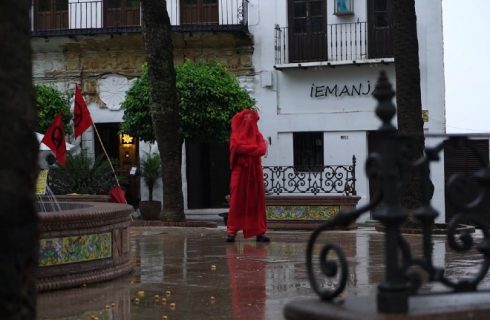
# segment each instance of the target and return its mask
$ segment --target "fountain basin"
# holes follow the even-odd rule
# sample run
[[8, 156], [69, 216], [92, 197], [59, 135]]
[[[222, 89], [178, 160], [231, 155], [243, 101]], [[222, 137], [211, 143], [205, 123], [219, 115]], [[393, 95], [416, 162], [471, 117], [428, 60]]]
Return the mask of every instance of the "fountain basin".
[[39, 263], [37, 287], [38, 291], [44, 291], [83, 286], [87, 284], [109, 280], [123, 275], [132, 271], [130, 258], [129, 235], [130, 216], [133, 210], [131, 205], [99, 202], [59, 202], [62, 211], [39, 212], [40, 226], [40, 240]]

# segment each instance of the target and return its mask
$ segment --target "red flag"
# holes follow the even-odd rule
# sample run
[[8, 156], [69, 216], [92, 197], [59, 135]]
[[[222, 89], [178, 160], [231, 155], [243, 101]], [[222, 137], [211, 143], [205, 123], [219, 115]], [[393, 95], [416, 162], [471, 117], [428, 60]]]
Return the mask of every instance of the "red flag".
[[50, 148], [55, 154], [57, 160], [61, 165], [65, 166], [66, 158], [65, 132], [62, 119], [62, 115], [60, 112], [55, 118], [45, 134], [41, 142]]
[[75, 92], [74, 115], [75, 137], [76, 138], [81, 135], [87, 129], [92, 125], [92, 121], [90, 113], [81, 93], [80, 89], [78, 85], [76, 85]]
[[125, 196], [125, 191], [119, 186], [114, 186], [109, 190], [109, 194], [112, 201], [116, 203], [127, 203]]

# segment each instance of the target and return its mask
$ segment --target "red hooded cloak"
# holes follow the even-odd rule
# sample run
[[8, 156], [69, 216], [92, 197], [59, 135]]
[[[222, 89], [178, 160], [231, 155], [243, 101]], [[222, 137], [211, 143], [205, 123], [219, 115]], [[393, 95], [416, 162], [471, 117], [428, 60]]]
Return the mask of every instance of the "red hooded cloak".
[[247, 109], [236, 114], [232, 119], [230, 143], [230, 165], [231, 169], [230, 190], [230, 205], [227, 224], [227, 233], [230, 235], [236, 235], [237, 231], [242, 230], [245, 238], [261, 235], [265, 233], [267, 228], [266, 224], [265, 203], [264, 182], [261, 161], [261, 156], [265, 155], [267, 148], [265, 141], [256, 124], [260, 117], [256, 111]]

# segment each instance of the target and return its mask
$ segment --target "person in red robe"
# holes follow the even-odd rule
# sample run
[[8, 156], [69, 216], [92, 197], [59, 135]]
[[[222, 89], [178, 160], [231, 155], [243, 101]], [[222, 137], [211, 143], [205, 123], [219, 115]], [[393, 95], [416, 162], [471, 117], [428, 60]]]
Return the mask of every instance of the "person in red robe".
[[265, 208], [265, 198], [263, 174], [261, 161], [261, 157], [266, 154], [267, 146], [265, 141], [258, 128], [259, 115], [256, 110], [246, 109], [234, 115], [231, 122], [230, 153], [230, 166], [231, 170], [230, 189], [229, 210], [227, 224], [227, 242], [234, 242], [237, 232], [242, 230], [244, 238], [256, 237], [256, 240], [260, 242], [267, 242], [271, 240], [263, 234], [267, 231]]

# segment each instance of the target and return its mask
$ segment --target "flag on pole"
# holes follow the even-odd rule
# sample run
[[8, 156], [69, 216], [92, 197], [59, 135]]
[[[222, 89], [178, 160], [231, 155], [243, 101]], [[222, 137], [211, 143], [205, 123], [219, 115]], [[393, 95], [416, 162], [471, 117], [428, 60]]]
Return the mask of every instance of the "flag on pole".
[[92, 121], [89, 110], [81, 93], [80, 89], [78, 85], [76, 85], [75, 90], [74, 116], [75, 139], [79, 136], [92, 125]]
[[41, 142], [43, 143], [51, 149], [55, 155], [57, 160], [61, 165], [65, 166], [66, 160], [66, 151], [65, 136], [65, 132], [62, 119], [62, 115], [60, 112], [54, 119], [44, 136]]
[[123, 204], [127, 203], [125, 195], [125, 191], [118, 185], [119, 186], [114, 186], [109, 190], [109, 194], [112, 201], [116, 203], [123, 203]]

